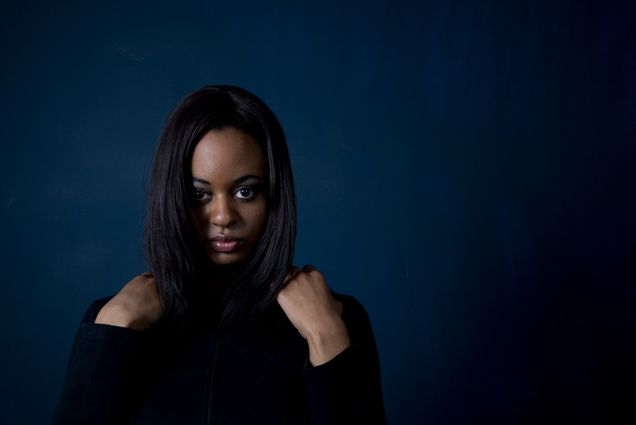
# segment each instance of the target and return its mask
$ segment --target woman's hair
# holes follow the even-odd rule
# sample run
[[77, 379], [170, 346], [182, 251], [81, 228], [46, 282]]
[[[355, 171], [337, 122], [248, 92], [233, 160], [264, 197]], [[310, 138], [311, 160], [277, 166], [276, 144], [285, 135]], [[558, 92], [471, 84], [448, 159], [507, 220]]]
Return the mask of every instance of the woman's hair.
[[178, 104], [169, 117], [161, 134], [155, 155], [149, 187], [147, 213], [144, 231], [144, 248], [150, 272], [154, 275], [164, 316], [168, 321], [183, 322], [198, 291], [205, 291], [214, 275], [214, 269], [194, 229], [191, 213], [193, 207], [191, 162], [195, 146], [208, 131], [232, 126], [251, 136], [261, 146], [267, 169], [266, 190], [268, 213], [265, 229], [250, 258], [225, 293], [222, 322], [228, 323], [263, 309], [272, 303], [282, 286], [293, 257], [295, 243], [296, 213], [292, 171], [284, 133], [274, 113], [254, 94], [235, 86], [206, 86], [189, 95]]

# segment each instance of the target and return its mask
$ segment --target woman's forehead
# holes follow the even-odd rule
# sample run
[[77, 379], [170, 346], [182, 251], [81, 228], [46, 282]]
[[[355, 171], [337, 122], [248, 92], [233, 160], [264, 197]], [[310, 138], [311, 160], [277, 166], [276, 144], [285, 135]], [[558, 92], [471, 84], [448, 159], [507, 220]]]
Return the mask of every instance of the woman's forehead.
[[266, 173], [265, 162], [261, 148], [251, 136], [233, 127], [227, 127], [219, 130], [212, 130], [205, 134], [196, 146], [192, 158], [192, 176], [211, 182], [231, 180], [247, 175], [253, 175], [264, 179]]

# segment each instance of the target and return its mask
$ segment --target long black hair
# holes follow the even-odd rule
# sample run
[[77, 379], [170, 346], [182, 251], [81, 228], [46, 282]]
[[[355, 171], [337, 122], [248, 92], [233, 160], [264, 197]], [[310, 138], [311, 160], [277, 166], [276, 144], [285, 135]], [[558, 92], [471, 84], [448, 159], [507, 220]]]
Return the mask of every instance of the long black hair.
[[148, 192], [147, 214], [144, 230], [144, 247], [149, 270], [155, 276], [164, 318], [174, 323], [182, 323], [187, 317], [196, 294], [214, 280], [214, 270], [195, 231], [190, 212], [193, 207], [191, 162], [195, 146], [208, 131], [231, 126], [251, 136], [261, 147], [266, 163], [268, 180], [266, 190], [268, 213], [265, 229], [249, 260], [236, 276], [224, 295], [222, 322], [227, 323], [264, 309], [273, 302], [291, 265], [295, 246], [296, 214], [293, 178], [285, 136], [278, 119], [262, 100], [247, 90], [234, 86], [204, 86], [184, 98], [171, 113], [161, 134], [155, 155]]

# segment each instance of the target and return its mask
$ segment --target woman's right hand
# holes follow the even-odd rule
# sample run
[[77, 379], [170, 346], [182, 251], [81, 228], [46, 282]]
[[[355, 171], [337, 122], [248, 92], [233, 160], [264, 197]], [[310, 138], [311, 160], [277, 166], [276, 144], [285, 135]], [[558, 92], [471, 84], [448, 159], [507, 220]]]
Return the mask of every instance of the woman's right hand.
[[97, 316], [95, 322], [97, 324], [104, 324], [140, 330], [147, 329], [161, 318], [161, 310], [156, 283], [153, 275], [147, 272], [135, 277], [129, 282], [106, 304], [102, 307]]

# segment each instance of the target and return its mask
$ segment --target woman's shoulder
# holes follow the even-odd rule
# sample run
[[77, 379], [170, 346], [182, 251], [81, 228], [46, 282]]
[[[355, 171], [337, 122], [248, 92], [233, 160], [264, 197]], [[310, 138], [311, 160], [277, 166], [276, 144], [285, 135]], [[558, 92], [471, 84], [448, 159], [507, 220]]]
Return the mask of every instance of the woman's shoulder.
[[355, 297], [351, 295], [337, 292], [331, 291], [332, 295], [335, 300], [340, 301], [343, 305], [343, 307], [348, 307], [354, 309], [361, 310], [365, 310], [363, 304]]
[[348, 325], [353, 322], [363, 325], [369, 324], [369, 318], [365, 307], [358, 299], [351, 295], [334, 292], [332, 290], [332, 295], [334, 299], [342, 303], [343, 307], [342, 315], [343, 319]]
[[332, 292], [334, 299], [343, 303], [342, 318], [346, 325], [352, 342], [355, 345], [366, 347], [367, 350], [375, 351], [375, 339], [372, 324], [366, 309], [362, 303], [354, 296]]
[[94, 322], [99, 312], [106, 303], [112, 299], [114, 295], [104, 297], [97, 299], [93, 300], [89, 305], [85, 312], [83, 317], [81, 323], [90, 323]]

